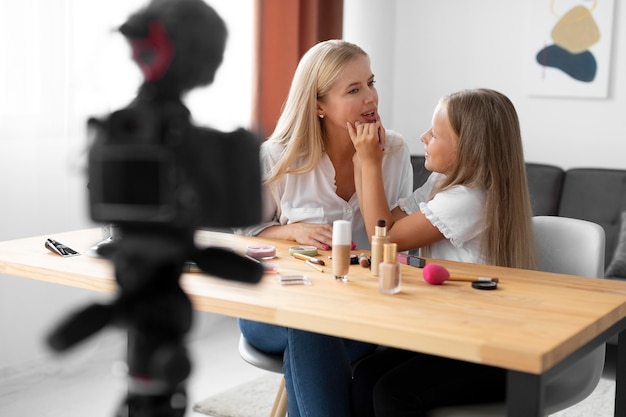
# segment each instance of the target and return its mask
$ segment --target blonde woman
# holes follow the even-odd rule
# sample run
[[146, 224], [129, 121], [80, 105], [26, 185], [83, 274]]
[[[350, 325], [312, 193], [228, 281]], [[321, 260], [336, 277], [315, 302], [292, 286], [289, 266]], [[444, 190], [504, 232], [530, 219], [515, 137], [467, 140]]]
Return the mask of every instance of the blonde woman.
[[[289, 94], [275, 131], [262, 146], [261, 155], [264, 171], [263, 224], [244, 230], [246, 234], [289, 240], [327, 250], [332, 245], [332, 222], [341, 219], [351, 221], [353, 240], [357, 247], [369, 249], [369, 242], [356, 195], [353, 162], [355, 150], [348, 132], [347, 122], [372, 125], [381, 154], [381, 179], [386, 191], [381, 198], [391, 205], [412, 192], [412, 169], [407, 145], [399, 134], [383, 129], [378, 112], [378, 95], [368, 56], [360, 47], [342, 40], [329, 40], [313, 46], [302, 58], [296, 70]], [[350, 415], [351, 363], [373, 351], [375, 345], [246, 320], [240, 318], [239, 325], [244, 337], [257, 348], [266, 352], [283, 353], [289, 417], [310, 416], [345, 417]]]
[[[535, 269], [532, 217], [518, 116], [511, 101], [501, 93], [486, 88], [458, 92], [442, 98], [435, 109], [431, 126], [421, 137], [425, 152], [425, 168], [433, 172], [425, 184], [408, 198], [400, 200], [397, 207], [391, 209], [384, 199], [380, 168], [382, 156], [372, 136], [370, 126], [358, 123], [348, 125], [357, 152], [355, 163], [358, 193], [367, 227], [378, 218], [386, 219], [391, 240], [398, 243], [399, 250], [421, 248], [427, 257], [528, 269]], [[505, 372], [499, 369], [420, 354], [410, 354], [408, 361], [406, 352], [390, 350], [364, 360], [355, 372], [354, 393], [358, 405], [366, 404], [374, 382], [383, 374], [373, 391], [375, 416], [425, 416], [429, 409], [445, 405], [503, 400], [505, 390]], [[358, 416], [372, 415], [372, 409], [356, 412]], [[395, 361], [404, 363], [391, 370]]]
[[398, 198], [409, 196], [413, 189], [409, 150], [403, 138], [397, 133], [383, 128], [378, 111], [378, 95], [368, 56], [359, 46], [342, 40], [330, 40], [316, 44], [302, 58], [296, 70], [288, 96], [274, 132], [262, 145], [261, 156], [264, 172], [263, 223], [244, 230], [244, 234], [289, 240], [323, 249], [330, 249], [333, 220], [351, 220], [353, 240], [358, 248], [369, 249], [369, 242], [355, 191], [353, 160], [355, 152], [346, 124], [350, 122], [371, 125], [382, 152], [381, 168], [386, 192], [381, 196], [390, 205], [397, 204]]

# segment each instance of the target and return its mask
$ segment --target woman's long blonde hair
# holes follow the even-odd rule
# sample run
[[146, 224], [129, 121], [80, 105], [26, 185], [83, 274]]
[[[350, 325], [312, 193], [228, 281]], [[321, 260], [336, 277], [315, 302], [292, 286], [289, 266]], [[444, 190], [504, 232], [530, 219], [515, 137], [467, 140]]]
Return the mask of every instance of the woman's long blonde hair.
[[315, 45], [304, 54], [298, 65], [293, 78], [289, 93], [274, 131], [266, 141], [277, 143], [283, 146], [283, 153], [277, 165], [273, 167], [265, 182], [269, 183], [280, 178], [287, 173], [306, 173], [313, 169], [319, 162], [325, 149], [323, 123], [317, 115], [317, 100], [323, 101], [330, 88], [347, 64], [360, 55], [367, 56], [366, 52], [356, 45], [343, 40], [328, 40]]
[[457, 92], [443, 98], [441, 103], [446, 106], [450, 124], [458, 139], [456, 162], [437, 188], [437, 192], [456, 185], [485, 189], [486, 193], [485, 228], [483, 242], [483, 252], [490, 264], [518, 268], [535, 269], [534, 235], [532, 221], [532, 216], [518, 115], [512, 102], [504, 95], [496, 91], [487, 89], [476, 89]]

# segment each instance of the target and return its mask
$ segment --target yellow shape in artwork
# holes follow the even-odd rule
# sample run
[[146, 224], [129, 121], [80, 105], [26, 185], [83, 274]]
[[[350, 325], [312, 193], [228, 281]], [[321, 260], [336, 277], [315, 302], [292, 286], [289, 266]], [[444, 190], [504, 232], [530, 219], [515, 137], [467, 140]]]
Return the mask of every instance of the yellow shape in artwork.
[[583, 6], [576, 6], [562, 16], [555, 26], [551, 34], [555, 44], [573, 54], [577, 54], [587, 50], [600, 39], [600, 34], [599, 29], [589, 10]]

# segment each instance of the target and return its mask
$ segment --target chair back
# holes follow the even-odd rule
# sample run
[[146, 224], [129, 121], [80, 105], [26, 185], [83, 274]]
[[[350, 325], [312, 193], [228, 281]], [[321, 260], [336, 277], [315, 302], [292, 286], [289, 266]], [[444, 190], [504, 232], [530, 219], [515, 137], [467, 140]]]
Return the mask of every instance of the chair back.
[[535, 239], [537, 263], [537, 269], [542, 271], [596, 278], [604, 278], [604, 262], [605, 238], [604, 229], [596, 223], [578, 219], [553, 216], [534, 216], [533, 220]]

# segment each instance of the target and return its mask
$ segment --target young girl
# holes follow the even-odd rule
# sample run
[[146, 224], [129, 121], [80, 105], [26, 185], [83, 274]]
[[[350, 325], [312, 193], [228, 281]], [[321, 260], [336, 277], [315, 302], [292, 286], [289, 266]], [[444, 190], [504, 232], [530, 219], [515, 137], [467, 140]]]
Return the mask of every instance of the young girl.
[[[360, 47], [342, 40], [330, 40], [315, 45], [302, 58], [296, 70], [289, 94], [274, 132], [261, 148], [262, 165], [264, 170], [263, 199], [263, 223], [245, 230], [246, 234], [294, 241], [326, 250], [332, 245], [332, 222], [341, 219], [352, 221], [352, 238], [358, 248], [369, 249], [369, 242], [356, 195], [353, 161], [355, 150], [345, 123], [357, 123], [371, 126], [379, 149], [385, 148], [380, 157], [380, 170], [385, 191], [381, 196], [388, 205], [395, 204], [400, 198], [409, 196], [412, 191], [412, 170], [408, 148], [401, 135], [383, 128], [378, 112], [378, 97], [368, 56]], [[263, 351], [284, 354], [284, 367], [289, 417], [308, 416], [345, 417], [350, 415], [351, 363], [371, 352], [375, 347], [369, 344], [241, 319], [239, 325], [243, 335], [252, 345]]]
[[[400, 199], [397, 207], [390, 209], [384, 198], [384, 185], [381, 180], [381, 152], [374, 140], [371, 127], [360, 123], [348, 123], [348, 128], [357, 152], [354, 165], [358, 197], [370, 236], [378, 219], [385, 219], [392, 242], [397, 242], [399, 250], [421, 248], [421, 254], [427, 257], [528, 269], [534, 269], [534, 242], [531, 211], [519, 123], [514, 106], [507, 97], [493, 90], [477, 89], [457, 92], [441, 99], [435, 109], [431, 128], [420, 137], [425, 147], [425, 168], [433, 172], [426, 183], [406, 199]], [[425, 416], [427, 411], [438, 406], [502, 400], [505, 393], [505, 372], [499, 369], [420, 354], [408, 354], [403, 351], [389, 350], [364, 360], [355, 372], [353, 393], [357, 398], [368, 397], [371, 386], [376, 380], [373, 397], [376, 416]], [[372, 415], [366, 407], [356, 415]]]

